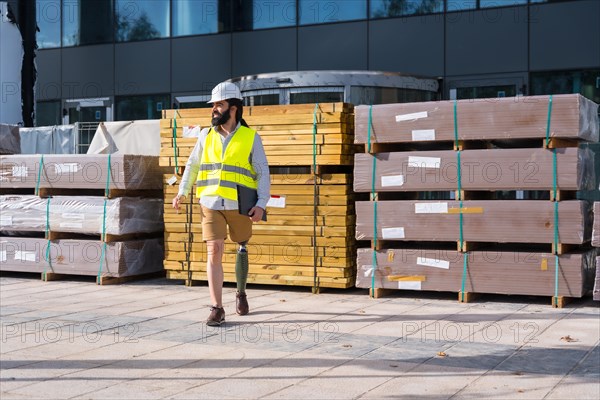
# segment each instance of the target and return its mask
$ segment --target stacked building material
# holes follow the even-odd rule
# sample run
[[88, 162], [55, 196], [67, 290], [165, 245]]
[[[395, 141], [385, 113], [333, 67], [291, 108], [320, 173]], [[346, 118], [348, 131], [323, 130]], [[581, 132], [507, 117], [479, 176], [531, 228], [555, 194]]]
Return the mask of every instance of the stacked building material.
[[[592, 235], [592, 246], [596, 247], [600, 247], [600, 202], [594, 202], [593, 208], [594, 218], [593, 228]], [[593, 299], [599, 301], [600, 301], [600, 255], [596, 259], [596, 266], [595, 279], [593, 291]]]
[[[356, 269], [354, 203], [351, 168], [354, 150], [352, 106], [340, 103], [334, 104], [244, 107], [244, 118], [252, 128], [257, 130], [262, 140], [270, 167], [272, 198], [267, 207], [268, 221], [254, 224], [252, 238], [248, 244], [250, 265], [249, 282], [258, 283], [321, 287], [346, 288], [354, 285]], [[186, 280], [189, 285], [194, 280], [206, 280], [206, 247], [202, 239], [198, 199], [187, 197], [185, 206], [177, 213], [171, 206], [172, 198], [176, 195], [180, 176], [190, 153], [196, 142], [201, 128], [210, 125], [210, 111], [205, 109], [165, 111], [161, 126], [162, 148], [160, 165], [177, 167], [174, 174], [165, 175], [165, 267], [169, 278]], [[234, 265], [237, 246], [227, 240], [224, 258], [225, 282], [235, 282]]]
[[[381, 288], [448, 291], [457, 291], [464, 302], [471, 293], [496, 293], [553, 296], [553, 305], [560, 305], [565, 297], [580, 297], [585, 293], [593, 257], [589, 248], [592, 226], [590, 202], [575, 199], [578, 191], [594, 189], [594, 155], [589, 149], [576, 148], [581, 141], [598, 141], [597, 105], [578, 95], [561, 95], [549, 97], [487, 99], [356, 107], [356, 142], [366, 144], [368, 154], [357, 154], [355, 158], [354, 188], [356, 192], [371, 192], [371, 201], [357, 201], [357, 240], [371, 240], [371, 249], [360, 249], [358, 259], [357, 287], [372, 288], [374, 295]], [[492, 264], [477, 250], [492, 251], [497, 257]], [[438, 255], [451, 243], [458, 244], [453, 253]], [[423, 250], [434, 251], [435, 257], [411, 256]]]
[[98, 275], [98, 284], [162, 270], [163, 242], [162, 171], [158, 165], [158, 157], [121, 155], [109, 155], [26, 155], [0, 156], [0, 179], [2, 195], [0, 195], [0, 227], [2, 247], [2, 270], [15, 271], [43, 272], [43, 278], [49, 280], [61, 274]]
[[15, 125], [0, 124], [0, 155], [9, 154], [17, 154], [21, 153], [20, 142], [20, 137], [19, 126]]

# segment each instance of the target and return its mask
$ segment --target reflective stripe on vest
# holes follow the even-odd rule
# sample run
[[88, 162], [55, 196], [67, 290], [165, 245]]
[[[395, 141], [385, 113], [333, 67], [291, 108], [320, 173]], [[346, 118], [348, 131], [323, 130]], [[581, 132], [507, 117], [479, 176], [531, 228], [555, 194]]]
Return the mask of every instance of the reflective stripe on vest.
[[257, 174], [249, 161], [256, 132], [241, 125], [234, 134], [223, 153], [223, 144], [219, 133], [212, 128], [207, 135], [201, 159], [201, 163], [197, 178], [197, 197], [206, 196], [219, 196], [231, 200], [237, 201], [237, 193], [236, 186], [241, 185], [255, 189], [258, 187]]

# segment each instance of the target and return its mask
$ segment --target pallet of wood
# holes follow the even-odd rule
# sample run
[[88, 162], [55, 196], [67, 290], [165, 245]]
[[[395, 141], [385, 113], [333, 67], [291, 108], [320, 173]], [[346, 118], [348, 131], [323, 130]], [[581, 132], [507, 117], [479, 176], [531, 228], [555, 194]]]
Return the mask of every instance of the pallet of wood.
[[[594, 202], [593, 207], [593, 220], [592, 241], [592, 245], [596, 248], [600, 248], [600, 202]], [[600, 257], [596, 257], [596, 263], [595, 280], [593, 290], [593, 299], [600, 302]]]
[[118, 283], [118, 279], [138, 277], [163, 271], [162, 260], [163, 255], [161, 238], [113, 242], [106, 244], [106, 248], [102, 249], [105, 244], [101, 241], [90, 239], [72, 239], [48, 240], [40, 238], [5, 236], [0, 238], [0, 252], [2, 259], [0, 266], [0, 271], [39, 273], [43, 280], [54, 280], [63, 275], [90, 276], [97, 276], [99, 284]]
[[20, 139], [19, 126], [17, 125], [0, 124], [0, 155], [4, 155], [17, 154], [21, 153], [20, 144]]
[[[356, 147], [353, 143], [353, 123], [352, 106], [340, 103], [333, 104], [244, 107], [244, 120], [261, 135], [270, 168], [272, 198], [267, 207], [268, 221], [254, 224], [252, 237], [248, 245], [250, 265], [249, 283], [303, 286], [317, 288], [347, 288], [355, 285], [356, 257], [354, 203], [351, 168]], [[193, 110], [166, 110], [161, 121], [162, 150], [161, 165], [174, 167], [176, 153], [178, 170], [164, 176], [165, 210], [165, 266], [168, 278], [185, 280], [187, 284], [206, 280], [206, 244], [202, 241], [199, 200], [188, 198], [178, 213], [171, 206], [172, 198], [177, 194], [180, 175], [197, 138], [189, 136], [192, 131], [199, 133], [199, 127], [210, 125], [210, 115], [207, 109]], [[227, 241], [223, 263], [226, 282], [235, 282], [234, 266], [237, 245]]]
[[[581, 140], [595, 142], [599, 140], [597, 105], [590, 100], [578, 94], [564, 94], [566, 95], [514, 97], [394, 104], [355, 107], [355, 143], [367, 144], [370, 132], [372, 143], [414, 143], [447, 141], [500, 140], [545, 139], [548, 131], [549, 138]], [[550, 125], [548, 130], [548, 118], [550, 114]], [[457, 129], [455, 136], [455, 121]]]
[[[579, 191], [595, 190], [594, 155], [589, 149], [577, 148], [583, 141], [598, 141], [597, 105], [579, 95], [561, 95], [524, 98], [489, 99], [356, 107], [356, 143], [367, 143], [366, 154], [356, 154], [354, 177], [355, 192], [371, 193], [371, 201], [356, 201], [357, 221], [357, 240], [371, 240], [371, 249], [359, 249], [357, 286], [372, 289], [450, 290], [459, 292], [462, 302], [473, 293], [496, 293], [553, 296], [553, 306], [564, 305], [563, 298], [584, 296], [590, 281], [587, 277], [593, 263], [589, 245], [592, 235], [591, 203], [578, 199]], [[440, 262], [393, 259], [393, 254], [404, 256], [408, 250], [430, 250], [453, 249], [456, 262]], [[494, 247], [503, 243], [497, 263], [502, 268], [487, 268], [478, 251]], [[528, 252], [538, 265], [536, 271], [513, 257]], [[492, 282], [503, 283], [501, 291]], [[505, 271], [512, 271], [508, 280]]]
[[[114, 154], [110, 155], [22, 155], [0, 156], [0, 178], [1, 182], [0, 209], [0, 232], [3, 244], [10, 247], [0, 254], [7, 261], [2, 263], [2, 271], [16, 271], [42, 272], [45, 280], [57, 279], [63, 275], [97, 275], [99, 284], [120, 282], [162, 270], [163, 248], [163, 230], [162, 171], [157, 157]], [[55, 250], [59, 253], [55, 257], [50, 252]], [[48, 252], [39, 249], [42, 245]]]

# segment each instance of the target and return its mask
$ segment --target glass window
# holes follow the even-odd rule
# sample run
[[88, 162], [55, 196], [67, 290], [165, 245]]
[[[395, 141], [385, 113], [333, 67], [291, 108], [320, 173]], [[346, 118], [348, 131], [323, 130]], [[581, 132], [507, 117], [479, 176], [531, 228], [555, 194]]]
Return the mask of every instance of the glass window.
[[161, 38], [169, 36], [170, 18], [170, 5], [169, 0], [117, 0], [117, 41], [134, 41]]
[[249, 30], [292, 26], [296, 26], [296, 2], [293, 0], [282, 0], [278, 1], [268, 0], [253, 0], [242, 2], [239, 8], [235, 10], [234, 15], [240, 20], [235, 22], [237, 30]]
[[244, 96], [244, 106], [251, 106], [274, 105], [279, 105], [279, 94], [264, 94], [258, 95]]
[[560, 94], [579, 93], [597, 103], [600, 103], [600, 69], [595, 70], [544, 72], [537, 72], [531, 73], [531, 95]]
[[510, 6], [515, 5], [526, 4], [528, 0], [480, 0], [480, 8], [497, 7]]
[[60, 33], [61, 9], [60, 0], [36, 0], [36, 20], [39, 30], [36, 34], [37, 43], [39, 48], [55, 48], [60, 47]]
[[299, 21], [301, 25], [327, 23], [352, 20], [366, 19], [367, 15], [367, 11], [366, 0], [299, 0]]
[[61, 114], [61, 105], [60, 101], [45, 101], [41, 102], [36, 102], [35, 119], [35, 126], [48, 126], [59, 125], [62, 123]]
[[173, 22], [173, 36], [182, 36], [225, 32], [230, 30], [230, 12], [229, 3], [221, 2], [218, 0], [175, 0], [172, 2]]
[[446, 9], [448, 12], [464, 10], [473, 9], [477, 8], [476, 7], [476, 0], [447, 0], [446, 5]]
[[321, 103], [338, 102], [342, 102], [344, 97], [343, 91], [337, 91], [334, 89], [325, 88], [317, 91], [290, 93], [290, 104], [308, 104]]
[[508, 97], [513, 97], [517, 95], [516, 89], [516, 85], [498, 85], [494, 86], [466, 87], [457, 88], [456, 95], [457, 99], [472, 99], [485, 98]]
[[395, 17], [400, 16], [420, 14], [427, 14], [440, 12], [444, 11], [444, 0], [371, 0], [370, 5], [370, 18], [376, 18]]
[[108, 43], [113, 41], [113, 1], [63, 0], [62, 15], [63, 30], [62, 37], [62, 46], [71, 46], [101, 43]]
[[115, 100], [115, 120], [125, 121], [130, 120], [160, 119], [162, 114], [162, 109], [170, 109], [170, 95], [149, 95], [147, 96], [138, 96], [116, 97]]

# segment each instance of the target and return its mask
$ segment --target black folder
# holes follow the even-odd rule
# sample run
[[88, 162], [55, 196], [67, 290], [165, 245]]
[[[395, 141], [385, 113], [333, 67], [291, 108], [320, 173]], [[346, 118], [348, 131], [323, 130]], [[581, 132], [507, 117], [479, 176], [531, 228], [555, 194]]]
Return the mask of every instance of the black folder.
[[[237, 185], [238, 209], [239, 213], [246, 216], [249, 216], [249, 212], [256, 204], [258, 200], [258, 195], [257, 190], [240, 185]], [[266, 210], [263, 213], [262, 220], [267, 222], [267, 215]]]

